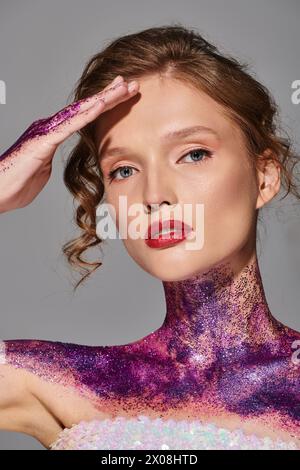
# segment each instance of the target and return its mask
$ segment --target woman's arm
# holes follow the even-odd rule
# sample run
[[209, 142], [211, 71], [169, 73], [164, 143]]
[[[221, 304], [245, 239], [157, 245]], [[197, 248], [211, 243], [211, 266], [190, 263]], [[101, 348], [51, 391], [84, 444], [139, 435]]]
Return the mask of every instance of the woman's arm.
[[36, 400], [30, 391], [29, 374], [24, 370], [17, 369], [6, 363], [5, 356], [5, 343], [0, 340], [0, 429], [4, 429], [12, 431], [23, 432], [27, 433], [32, 421], [30, 416]]

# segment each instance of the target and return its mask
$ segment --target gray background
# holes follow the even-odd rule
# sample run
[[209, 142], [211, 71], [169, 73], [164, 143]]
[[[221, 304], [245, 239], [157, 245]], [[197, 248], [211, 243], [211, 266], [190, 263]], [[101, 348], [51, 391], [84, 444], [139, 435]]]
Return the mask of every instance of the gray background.
[[[300, 2], [296, 0], [228, 0], [224, 1], [208, 0], [131, 1], [119, 2], [88, 0], [16, 1], [0, 0], [0, 79], [7, 83], [7, 103], [0, 105], [0, 154], [4, 152], [34, 120], [50, 115], [66, 105], [70, 93], [90, 56], [104, 47], [107, 42], [122, 35], [154, 26], [179, 22], [186, 26], [195, 28], [222, 50], [249, 62], [256, 77], [269, 87], [279, 104], [284, 126], [299, 143], [300, 106], [291, 102], [291, 83], [300, 78], [299, 55], [300, 33]], [[62, 175], [63, 163], [73, 142], [71, 137], [55, 153], [52, 178], [32, 205], [0, 216], [1, 243], [0, 247], [1, 279], [1, 316], [0, 339], [33, 338], [55, 340], [93, 345], [120, 344], [134, 341], [160, 327], [164, 319], [165, 304], [161, 282], [143, 271], [127, 254], [120, 240], [110, 241], [105, 250], [104, 265], [74, 297], [71, 287], [71, 275], [61, 254], [61, 245], [77, 232], [72, 224], [72, 200], [63, 184]], [[274, 316], [296, 330], [300, 330], [299, 304], [300, 300], [300, 215], [292, 198], [281, 202], [270, 204], [263, 213], [264, 223], [260, 230], [259, 261], [267, 299]], [[0, 449], [44, 449], [39, 442], [24, 434], [0, 431]]]

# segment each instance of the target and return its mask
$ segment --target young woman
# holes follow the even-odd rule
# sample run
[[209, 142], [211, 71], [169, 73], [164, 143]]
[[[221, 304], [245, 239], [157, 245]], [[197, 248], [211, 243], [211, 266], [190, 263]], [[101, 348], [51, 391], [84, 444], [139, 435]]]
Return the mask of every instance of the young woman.
[[[152, 28], [117, 39], [89, 61], [76, 88], [74, 102], [51, 117], [35, 121], [0, 159], [0, 210], [5, 212], [26, 206], [38, 195], [50, 177], [52, 160], [58, 145], [76, 131], [80, 138], [65, 167], [64, 180], [78, 204], [75, 215], [81, 235], [65, 245], [63, 250], [72, 266], [82, 268], [85, 273], [75, 288], [102, 263], [89, 263], [82, 258], [84, 251], [103, 242], [97, 231], [96, 210], [105, 200], [114, 210], [117, 227], [129, 226], [135, 218], [129, 209], [138, 204], [146, 236], [123, 236], [126, 249], [140, 267], [163, 282], [166, 304], [166, 317], [160, 328], [134, 343], [111, 346], [91, 346], [42, 340], [2, 340], [0, 392], [0, 428], [29, 433], [50, 449], [123, 449], [300, 448], [300, 361], [296, 353], [300, 333], [284, 325], [273, 316], [266, 301], [256, 253], [256, 229], [259, 210], [276, 196], [282, 186], [299, 197], [290, 164], [298, 162], [288, 138], [279, 137], [275, 123], [277, 107], [266, 88], [255, 80], [237, 60], [222, 54], [195, 31], [177, 25]], [[125, 198], [128, 211], [120, 209], [120, 197]], [[193, 209], [188, 221], [185, 211], [189, 206]]]

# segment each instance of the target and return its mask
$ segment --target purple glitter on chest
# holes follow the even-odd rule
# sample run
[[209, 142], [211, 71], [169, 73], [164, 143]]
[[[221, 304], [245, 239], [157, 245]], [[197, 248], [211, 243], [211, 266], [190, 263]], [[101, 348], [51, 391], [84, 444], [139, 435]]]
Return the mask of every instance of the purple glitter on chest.
[[239, 280], [235, 282], [221, 270], [213, 272], [209, 280], [198, 277], [178, 282], [164, 282], [167, 312], [163, 325], [156, 331], [135, 343], [113, 346], [89, 346], [38, 340], [6, 340], [6, 362], [24, 368], [48, 380], [66, 384], [72, 379], [73, 386], [90, 390], [94, 396], [122, 404], [129, 400], [135, 399], [146, 408], [158, 404], [166, 411], [186, 403], [188, 408], [193, 403], [237, 414], [242, 418], [259, 416], [267, 413], [282, 417], [282, 427], [299, 430], [300, 418], [300, 366], [292, 362], [292, 343], [300, 338], [299, 333], [283, 325], [271, 315], [266, 302], [257, 266], [253, 265], [246, 269]]

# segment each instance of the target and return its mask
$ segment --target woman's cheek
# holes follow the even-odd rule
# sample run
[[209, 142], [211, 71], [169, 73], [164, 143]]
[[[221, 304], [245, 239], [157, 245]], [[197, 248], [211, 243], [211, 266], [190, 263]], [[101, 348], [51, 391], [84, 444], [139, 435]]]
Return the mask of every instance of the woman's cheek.
[[255, 212], [254, 205], [254, 194], [252, 198], [253, 187], [250, 180], [244, 170], [240, 175], [235, 168], [228, 177], [218, 178], [214, 185], [206, 188], [205, 196], [203, 196], [204, 208], [204, 243], [218, 251], [220, 256], [230, 252], [242, 245], [246, 242], [253, 227], [253, 223]]

